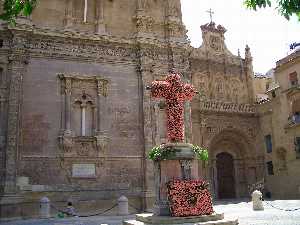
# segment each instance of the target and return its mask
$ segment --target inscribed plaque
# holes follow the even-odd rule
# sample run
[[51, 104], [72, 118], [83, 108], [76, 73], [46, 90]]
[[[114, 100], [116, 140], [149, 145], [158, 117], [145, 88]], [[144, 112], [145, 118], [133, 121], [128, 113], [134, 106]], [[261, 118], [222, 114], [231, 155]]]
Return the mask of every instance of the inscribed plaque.
[[96, 175], [96, 171], [95, 164], [73, 164], [72, 169], [72, 177], [84, 178], [88, 178], [95, 177]]

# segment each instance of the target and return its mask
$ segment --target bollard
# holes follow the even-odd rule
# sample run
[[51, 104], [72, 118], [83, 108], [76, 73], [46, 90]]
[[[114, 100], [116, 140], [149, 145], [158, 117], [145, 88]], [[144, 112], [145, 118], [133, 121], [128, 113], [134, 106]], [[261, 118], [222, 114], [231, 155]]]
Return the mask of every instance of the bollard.
[[46, 197], [44, 197], [40, 199], [40, 218], [47, 219], [45, 218], [50, 218], [50, 200]]
[[128, 208], [128, 200], [125, 196], [121, 196], [118, 200], [118, 215], [125, 216], [125, 215], [129, 215]]
[[260, 191], [256, 190], [252, 193], [252, 200], [253, 206], [253, 210], [264, 210], [264, 209], [262, 201], [262, 193]]

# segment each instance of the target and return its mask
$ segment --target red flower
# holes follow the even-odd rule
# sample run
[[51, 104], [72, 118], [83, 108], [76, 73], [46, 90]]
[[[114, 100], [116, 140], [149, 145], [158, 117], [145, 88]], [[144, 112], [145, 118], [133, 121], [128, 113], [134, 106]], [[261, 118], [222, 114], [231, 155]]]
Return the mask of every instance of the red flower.
[[164, 81], [153, 81], [151, 85], [151, 93], [152, 97], [157, 98], [166, 98], [167, 110], [166, 109], [167, 117], [167, 135], [168, 141], [173, 142], [182, 142], [184, 139], [184, 121], [183, 117], [184, 107], [184, 101], [190, 101], [196, 93], [192, 85], [182, 83], [180, 75], [175, 73], [168, 75]]
[[173, 216], [190, 216], [209, 215], [213, 213], [213, 210], [211, 196], [207, 188], [208, 184], [204, 181], [200, 180], [194, 180], [188, 181], [174, 180], [167, 183], [168, 190], [168, 196], [171, 214]]

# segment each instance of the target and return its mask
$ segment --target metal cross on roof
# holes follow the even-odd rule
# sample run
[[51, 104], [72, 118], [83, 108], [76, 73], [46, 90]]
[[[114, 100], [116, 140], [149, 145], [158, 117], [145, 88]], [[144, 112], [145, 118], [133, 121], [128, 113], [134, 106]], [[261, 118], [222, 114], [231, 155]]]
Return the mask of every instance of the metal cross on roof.
[[212, 24], [212, 15], [214, 14], [214, 10], [213, 12], [211, 8], [207, 11], [206, 12], [210, 14], [210, 19]]

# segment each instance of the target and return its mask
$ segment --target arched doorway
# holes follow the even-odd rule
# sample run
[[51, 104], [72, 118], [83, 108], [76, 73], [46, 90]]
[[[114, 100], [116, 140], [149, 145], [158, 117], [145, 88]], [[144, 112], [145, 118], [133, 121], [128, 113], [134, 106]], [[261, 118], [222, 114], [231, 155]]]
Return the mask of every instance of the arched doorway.
[[218, 192], [218, 196], [220, 199], [231, 198], [235, 198], [236, 196], [235, 189], [234, 168], [234, 163], [232, 155], [228, 153], [224, 152], [217, 154], [216, 159], [217, 174]]

